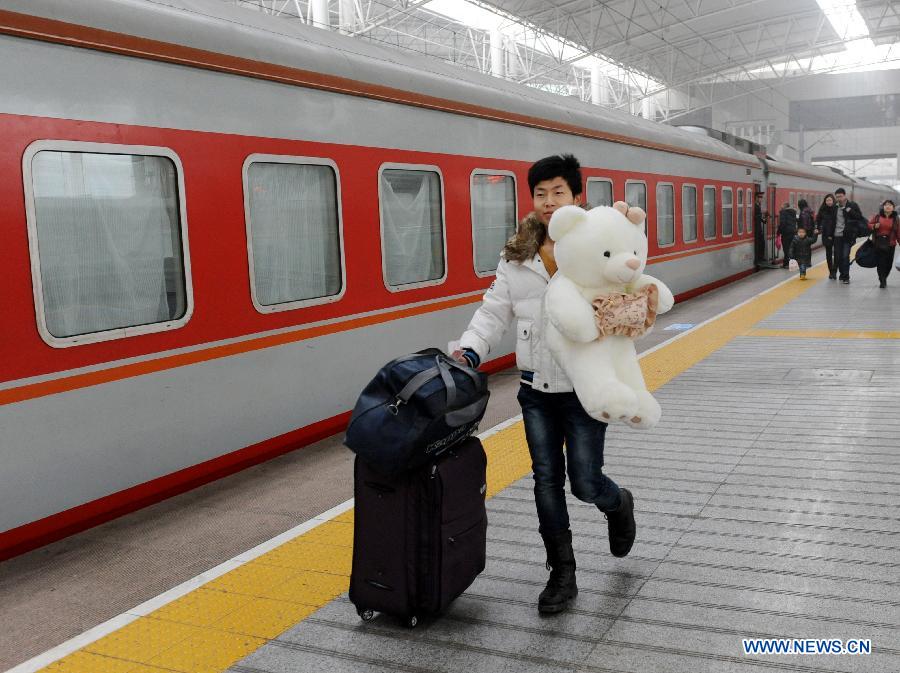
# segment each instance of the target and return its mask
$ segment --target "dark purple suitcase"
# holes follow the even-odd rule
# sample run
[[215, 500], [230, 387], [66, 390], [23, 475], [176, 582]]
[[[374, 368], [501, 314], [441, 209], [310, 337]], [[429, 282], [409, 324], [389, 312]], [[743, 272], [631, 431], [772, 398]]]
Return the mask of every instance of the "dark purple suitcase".
[[454, 599], [468, 588], [486, 565], [486, 455], [479, 439], [472, 437], [460, 443], [423, 468], [394, 478], [385, 477], [357, 457], [354, 466], [354, 544], [349, 596], [362, 620], [370, 620], [377, 611], [399, 617], [409, 626], [415, 626], [420, 616], [439, 614]]

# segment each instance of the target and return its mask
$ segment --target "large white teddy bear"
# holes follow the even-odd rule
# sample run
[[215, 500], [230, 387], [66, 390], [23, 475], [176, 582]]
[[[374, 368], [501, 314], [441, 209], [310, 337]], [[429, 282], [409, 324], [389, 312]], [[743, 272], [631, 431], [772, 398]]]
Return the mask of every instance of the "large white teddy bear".
[[[551, 352], [569, 378], [582, 405], [591, 416], [605, 422], [620, 421], [637, 428], [652, 428], [661, 418], [661, 407], [647, 390], [632, 338], [647, 329], [610, 327], [610, 323], [623, 322], [623, 312], [651, 325], [656, 313], [666, 313], [675, 303], [670, 289], [659, 280], [643, 274], [647, 259], [648, 244], [643, 227], [646, 216], [642, 209], [618, 202], [612, 207], [598, 207], [588, 211], [576, 206], [565, 206], [556, 211], [550, 220], [548, 234], [555, 243], [554, 254], [558, 268], [545, 293], [545, 312], [548, 319], [546, 339]], [[611, 306], [613, 315], [606, 323], [603, 312]]]

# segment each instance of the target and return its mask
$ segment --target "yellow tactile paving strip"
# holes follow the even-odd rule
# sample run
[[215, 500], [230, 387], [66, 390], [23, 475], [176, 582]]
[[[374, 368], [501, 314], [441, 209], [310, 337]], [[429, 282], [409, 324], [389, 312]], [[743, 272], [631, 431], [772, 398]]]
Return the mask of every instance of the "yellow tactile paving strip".
[[813, 338], [830, 339], [900, 339], [900, 331], [887, 331], [843, 330], [783, 329], [751, 329], [746, 332], [744, 336], [761, 337]]
[[[219, 673], [348, 590], [351, 559], [353, 514], [352, 509], [108, 635], [41, 670], [74, 673]], [[752, 327], [826, 277], [822, 266], [810, 270], [807, 282], [796, 280], [782, 285], [645, 356], [641, 361], [649, 390], [655, 390], [715, 352], [736, 337], [750, 333]], [[530, 463], [521, 421], [487, 438], [484, 443], [488, 456], [488, 498], [529, 473]]]

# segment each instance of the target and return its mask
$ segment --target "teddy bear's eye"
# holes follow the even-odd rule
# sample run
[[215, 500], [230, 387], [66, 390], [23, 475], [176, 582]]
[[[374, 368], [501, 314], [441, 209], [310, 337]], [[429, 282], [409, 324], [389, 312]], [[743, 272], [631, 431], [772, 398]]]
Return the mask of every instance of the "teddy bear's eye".
[[604, 256], [608, 258], [612, 256], [611, 255], [610, 251], [606, 251], [602, 254], [604, 254]]
[[636, 256], [638, 255], [637, 251], [633, 251], [634, 255]]

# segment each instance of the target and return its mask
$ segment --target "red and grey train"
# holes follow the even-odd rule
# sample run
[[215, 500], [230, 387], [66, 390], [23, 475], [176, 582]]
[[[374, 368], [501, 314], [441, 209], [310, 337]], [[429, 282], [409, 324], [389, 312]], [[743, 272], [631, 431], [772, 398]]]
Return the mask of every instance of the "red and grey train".
[[[461, 332], [490, 282], [501, 242], [530, 204], [525, 172], [534, 159], [554, 153], [575, 152], [585, 167], [587, 196], [593, 204], [621, 199], [646, 206], [652, 270], [683, 299], [747, 275], [753, 270], [752, 192], [763, 191], [776, 202], [846, 187], [868, 212], [889, 192], [803, 163], [759, 159], [715, 140], [347, 38], [209, 0], [8, 0], [0, 11], [0, 201], [5, 281], [0, 356], [0, 556], [9, 556], [341, 430], [358, 391], [383, 361], [421, 346], [445, 344]], [[510, 365], [515, 332], [487, 368]]]

